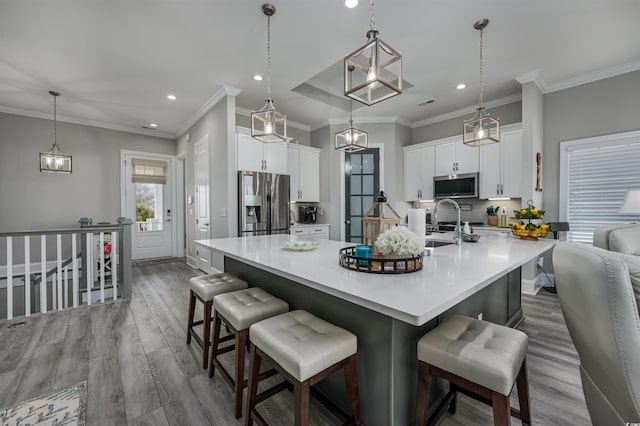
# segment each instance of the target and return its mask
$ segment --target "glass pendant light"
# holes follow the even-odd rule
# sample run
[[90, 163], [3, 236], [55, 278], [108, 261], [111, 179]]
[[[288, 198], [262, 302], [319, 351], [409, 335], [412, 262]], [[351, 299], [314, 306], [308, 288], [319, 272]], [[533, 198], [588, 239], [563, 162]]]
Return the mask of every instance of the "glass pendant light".
[[472, 118], [464, 121], [463, 128], [463, 143], [470, 146], [477, 147], [492, 143], [498, 143], [500, 139], [500, 135], [499, 120], [490, 115], [485, 109], [483, 103], [483, 30], [489, 23], [489, 19], [483, 19], [478, 21], [474, 24], [474, 28], [480, 31], [480, 95], [479, 104], [475, 114]]
[[354, 127], [352, 116], [352, 102], [350, 99], [350, 112], [349, 127], [346, 129], [335, 133], [335, 149], [350, 153], [360, 151], [368, 148], [368, 133]]
[[[369, 106], [402, 93], [402, 55], [380, 39], [379, 34], [375, 27], [374, 2], [371, 0], [370, 7], [371, 14], [370, 27], [366, 34], [367, 40], [366, 44], [344, 58], [344, 95]], [[355, 72], [350, 72], [349, 67], [354, 67]]]
[[72, 155], [66, 155], [62, 152], [57, 143], [57, 109], [56, 100], [60, 93], [55, 91], [49, 91], [49, 94], [53, 96], [54, 102], [54, 144], [48, 152], [44, 153], [40, 152], [40, 172], [72, 174]]
[[251, 113], [251, 135], [252, 137], [265, 143], [270, 143], [286, 141], [286, 116], [277, 111], [274, 106], [273, 99], [271, 99], [271, 87], [270, 83], [271, 63], [270, 30], [270, 19], [275, 13], [276, 9], [274, 5], [266, 3], [262, 5], [262, 11], [267, 17], [267, 98], [262, 109]]

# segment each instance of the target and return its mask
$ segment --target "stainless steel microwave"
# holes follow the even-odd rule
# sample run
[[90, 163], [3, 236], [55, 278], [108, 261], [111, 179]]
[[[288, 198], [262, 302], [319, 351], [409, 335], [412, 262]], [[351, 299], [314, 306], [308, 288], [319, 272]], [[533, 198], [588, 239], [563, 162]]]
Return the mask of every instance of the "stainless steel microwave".
[[438, 176], [434, 177], [434, 199], [453, 198], [478, 198], [479, 192], [479, 173], [469, 173], [465, 174]]

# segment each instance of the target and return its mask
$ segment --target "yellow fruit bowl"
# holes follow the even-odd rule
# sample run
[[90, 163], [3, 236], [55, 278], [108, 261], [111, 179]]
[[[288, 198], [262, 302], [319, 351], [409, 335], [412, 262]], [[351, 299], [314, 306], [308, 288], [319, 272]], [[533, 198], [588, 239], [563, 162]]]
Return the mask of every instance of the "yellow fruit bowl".
[[517, 236], [518, 236], [522, 239], [531, 240], [536, 240], [540, 237], [544, 237], [548, 234], [548, 229], [541, 228], [528, 230], [526, 229], [516, 229], [512, 228], [512, 233]]

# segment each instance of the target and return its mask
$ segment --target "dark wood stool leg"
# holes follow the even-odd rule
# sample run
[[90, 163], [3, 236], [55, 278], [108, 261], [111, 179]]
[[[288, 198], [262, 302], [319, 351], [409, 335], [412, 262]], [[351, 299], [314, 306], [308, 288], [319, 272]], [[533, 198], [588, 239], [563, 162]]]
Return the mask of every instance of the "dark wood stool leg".
[[253, 424], [252, 411], [255, 410], [257, 390], [259, 378], [259, 374], [261, 362], [261, 359], [258, 355], [255, 346], [251, 343], [250, 355], [249, 376], [248, 380], [247, 399], [247, 403], [245, 419], [245, 426], [252, 426]]
[[248, 329], [237, 331], [235, 341], [236, 354], [235, 361], [235, 416], [238, 420], [241, 417], [244, 382], [245, 347], [248, 336]]
[[432, 377], [429, 364], [419, 361], [418, 383], [417, 388], [416, 413], [416, 426], [423, 426], [426, 424], [429, 400], [429, 395], [432, 381]]
[[221, 320], [219, 316], [215, 314], [214, 323], [212, 350], [211, 359], [209, 369], [209, 378], [213, 378], [215, 370], [215, 365], [214, 360], [217, 355], [220, 337], [221, 324]]
[[187, 344], [190, 344], [192, 335], [191, 337], [194, 315], [195, 311], [196, 297], [193, 291], [191, 289], [190, 291], [189, 310], [188, 317], [187, 340]]
[[516, 379], [516, 383], [518, 395], [519, 402], [520, 418], [523, 424], [528, 426], [531, 425], [531, 419], [529, 399], [528, 388], [528, 381], [526, 363], [526, 358], [525, 358], [522, 365], [520, 370]]
[[501, 395], [501, 394], [496, 392], [492, 392], [492, 402], [494, 421], [494, 426], [510, 426], [511, 412], [509, 400], [508, 396]]
[[209, 359], [209, 352], [211, 341], [211, 318], [213, 301], [212, 300], [205, 302], [204, 306], [203, 333], [203, 369], [207, 369], [207, 363]]
[[348, 402], [353, 418], [354, 425], [357, 426], [361, 425], [359, 398], [358, 384], [357, 369], [356, 356], [355, 354], [350, 357], [348, 362], [344, 369], [345, 378]]
[[455, 415], [455, 414], [457, 410], [457, 388], [455, 385], [450, 383], [450, 392], [452, 392], [452, 399], [449, 405], [449, 409], [448, 409], [450, 413]]
[[308, 426], [309, 422], [310, 394], [310, 381], [307, 380], [303, 382], [298, 382], [294, 384], [295, 406], [295, 426]]

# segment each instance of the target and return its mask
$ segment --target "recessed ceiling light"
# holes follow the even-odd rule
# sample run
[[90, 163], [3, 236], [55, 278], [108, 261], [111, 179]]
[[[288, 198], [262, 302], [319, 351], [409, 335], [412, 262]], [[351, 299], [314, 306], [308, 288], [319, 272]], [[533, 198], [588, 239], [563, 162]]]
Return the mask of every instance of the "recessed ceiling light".
[[263, 79], [263, 77], [261, 75], [257, 74], [253, 76], [253, 79], [257, 81], [262, 81]]
[[149, 126], [151, 128], [156, 128], [159, 126], [155, 123], [150, 123]]
[[456, 87], [457, 90], [461, 90], [466, 88], [468, 86], [464, 83], [459, 83]]
[[347, 8], [355, 8], [358, 4], [358, 0], [345, 0], [345, 3], [344, 3]]
[[175, 95], [171, 94], [169, 94], [168, 96], [167, 94], [167, 99], [171, 100], [175, 100], [177, 99]]

